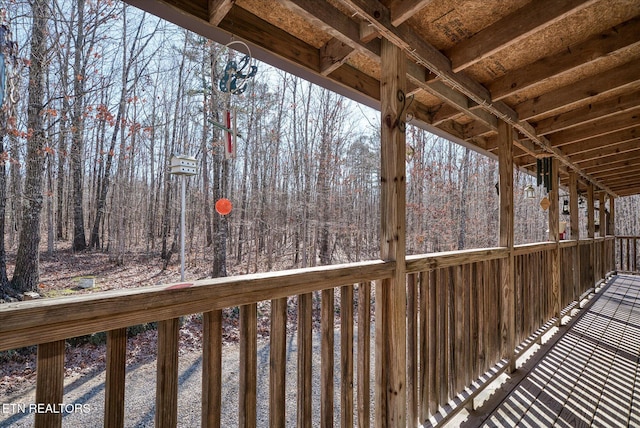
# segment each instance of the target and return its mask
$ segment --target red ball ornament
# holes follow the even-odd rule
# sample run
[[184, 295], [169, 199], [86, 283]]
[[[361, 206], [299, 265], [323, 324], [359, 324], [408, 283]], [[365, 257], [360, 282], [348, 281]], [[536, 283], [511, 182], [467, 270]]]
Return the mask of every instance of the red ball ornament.
[[232, 210], [232, 204], [230, 200], [225, 198], [220, 198], [215, 204], [215, 211], [221, 215], [225, 215], [229, 214]]

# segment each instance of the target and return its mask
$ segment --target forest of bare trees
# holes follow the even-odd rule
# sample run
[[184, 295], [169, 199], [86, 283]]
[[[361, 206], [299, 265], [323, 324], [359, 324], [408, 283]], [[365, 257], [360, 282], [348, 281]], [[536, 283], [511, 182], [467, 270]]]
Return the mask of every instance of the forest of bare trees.
[[[38, 252], [75, 251], [106, 252], [114, 264], [127, 264], [127, 254], [144, 252], [164, 261], [164, 267], [177, 262], [180, 203], [178, 178], [167, 173], [171, 154], [187, 154], [198, 159], [199, 173], [187, 179], [186, 246], [191, 262], [209, 263], [212, 276], [364, 260], [378, 257], [379, 199], [379, 114], [331, 92], [261, 63], [243, 94], [231, 95], [219, 91], [218, 80], [227, 61], [242, 55], [113, 0], [16, 0], [3, 10], [4, 24], [17, 44], [15, 53], [3, 46], [6, 80], [5, 93], [15, 89], [16, 99], [5, 96], [0, 125], [0, 232], [5, 236], [0, 247], [0, 279], [7, 290], [26, 291], [38, 286]], [[409, 254], [497, 245], [497, 165], [494, 159], [457, 145], [410, 125], [407, 131], [407, 242]], [[534, 179], [520, 171], [516, 175], [516, 244], [546, 240], [547, 216], [536, 200], [524, 199], [523, 188]], [[637, 197], [616, 202], [618, 233], [639, 234]], [[237, 112], [238, 141], [236, 158], [224, 158], [224, 133], [219, 126], [230, 106]], [[233, 211], [224, 217], [213, 210], [214, 203], [224, 196], [233, 202]]]

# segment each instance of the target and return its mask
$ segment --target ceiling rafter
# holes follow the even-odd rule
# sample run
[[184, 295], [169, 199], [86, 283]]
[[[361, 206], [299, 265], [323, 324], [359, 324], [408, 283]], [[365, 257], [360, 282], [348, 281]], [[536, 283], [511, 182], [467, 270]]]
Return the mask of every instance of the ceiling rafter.
[[640, 104], [640, 89], [630, 93], [611, 98], [606, 99], [574, 109], [570, 111], [552, 116], [533, 124], [539, 134], [544, 135], [563, 130], [589, 122], [598, 120], [618, 113], [637, 108]]
[[640, 126], [635, 127], [616, 132], [603, 136], [595, 137], [568, 144], [562, 146], [561, 150], [565, 155], [570, 156], [580, 153], [592, 150], [597, 150], [620, 142], [622, 143], [640, 138]]
[[[613, 194], [604, 184], [597, 181], [580, 170], [565, 156], [551, 145], [545, 137], [537, 135], [534, 128], [528, 122], [519, 120], [518, 113], [502, 102], [492, 103], [489, 90], [464, 73], [454, 73], [448, 58], [434, 47], [427, 43], [404, 24], [395, 27], [391, 25], [388, 9], [377, 0], [338, 0], [347, 7], [351, 8], [355, 13], [371, 23], [386, 38], [407, 52], [407, 55], [419, 64], [425, 66], [438, 76], [444, 83], [465, 95], [489, 112], [511, 125], [526, 137], [530, 139], [557, 158], [565, 165], [575, 171], [595, 186]], [[475, 116], [474, 110], [468, 110], [470, 116]]]
[[593, 97], [610, 93], [628, 87], [640, 87], [640, 75], [637, 71], [640, 67], [640, 59], [636, 59], [627, 63], [595, 75], [589, 76], [579, 81], [523, 102], [515, 106], [515, 110], [521, 119], [528, 120], [562, 109], [572, 106], [577, 107], [582, 103], [586, 103]]
[[574, 46], [568, 47], [556, 54], [544, 58], [508, 73], [501, 77], [496, 79], [488, 85], [494, 100], [500, 100], [564, 74], [604, 59], [618, 51], [631, 48], [640, 44], [637, 34], [640, 33], [640, 18], [634, 18]]
[[236, 0], [208, 0], [209, 22], [213, 25], [217, 26], [224, 18], [231, 9]]
[[401, 24], [422, 9], [435, 0], [394, 0], [389, 7], [391, 14], [391, 19], [392, 25], [397, 26]]
[[627, 153], [637, 150], [640, 145], [640, 138], [635, 140], [620, 142], [610, 145], [597, 148], [599, 149], [586, 151], [569, 157], [577, 164], [584, 161], [616, 155], [622, 156]]
[[470, 38], [461, 42], [446, 52], [452, 63], [453, 71], [458, 72], [488, 57], [497, 52], [521, 41], [530, 35], [547, 27], [573, 13], [577, 12], [594, 3], [594, 0], [567, 0], [563, 1], [551, 0], [537, 0], [529, 3], [518, 10], [487, 27]]
[[634, 127], [640, 122], [640, 106], [631, 110], [626, 111], [597, 120], [586, 123], [578, 126], [553, 133], [546, 136], [555, 147], [604, 135]]

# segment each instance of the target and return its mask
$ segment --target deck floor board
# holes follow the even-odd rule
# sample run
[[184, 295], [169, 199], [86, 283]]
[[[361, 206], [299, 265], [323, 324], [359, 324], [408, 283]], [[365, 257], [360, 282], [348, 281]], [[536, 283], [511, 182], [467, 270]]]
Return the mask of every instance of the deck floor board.
[[494, 399], [488, 410], [481, 408], [469, 415], [467, 426], [505, 427], [520, 426], [588, 427], [593, 426], [640, 426], [640, 276], [619, 275], [598, 294], [592, 304], [586, 308], [550, 349], [541, 355], [532, 363], [526, 376]]

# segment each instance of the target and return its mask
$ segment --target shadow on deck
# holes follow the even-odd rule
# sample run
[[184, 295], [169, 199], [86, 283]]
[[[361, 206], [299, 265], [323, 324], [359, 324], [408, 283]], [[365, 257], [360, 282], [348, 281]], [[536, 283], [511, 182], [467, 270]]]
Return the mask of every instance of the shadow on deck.
[[570, 323], [561, 334], [546, 344], [539, 355], [514, 373], [510, 380], [481, 408], [470, 414], [465, 426], [488, 426], [493, 427], [536, 426], [640, 426], [640, 276], [619, 275], [585, 308], [582, 314]]

